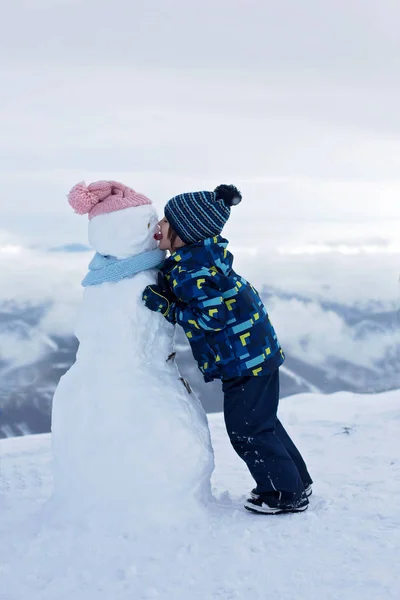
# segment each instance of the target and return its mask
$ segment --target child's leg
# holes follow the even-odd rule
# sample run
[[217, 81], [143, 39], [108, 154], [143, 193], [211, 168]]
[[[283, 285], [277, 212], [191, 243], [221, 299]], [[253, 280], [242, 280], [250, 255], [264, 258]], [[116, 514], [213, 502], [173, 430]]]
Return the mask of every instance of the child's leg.
[[287, 451], [296, 466], [305, 487], [309, 486], [313, 483], [312, 479], [308, 471], [304, 460], [302, 456], [287, 432], [280, 421], [277, 418], [275, 434], [278, 438]]
[[238, 454], [246, 463], [253, 477], [257, 483], [257, 493], [261, 493], [273, 491], [285, 491], [299, 495], [305, 490], [299, 473], [291, 457], [276, 435], [277, 411], [279, 399], [279, 370], [268, 376], [256, 377], [244, 377], [223, 381], [224, 401], [224, 413], [227, 430], [233, 447]]

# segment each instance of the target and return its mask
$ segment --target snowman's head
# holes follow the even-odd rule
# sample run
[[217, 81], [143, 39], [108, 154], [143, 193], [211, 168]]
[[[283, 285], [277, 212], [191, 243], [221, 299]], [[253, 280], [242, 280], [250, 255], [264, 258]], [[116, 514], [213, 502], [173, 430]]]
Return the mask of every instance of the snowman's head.
[[118, 182], [110, 181], [98, 181], [87, 186], [82, 182], [74, 186], [68, 196], [69, 202], [78, 214], [89, 214], [89, 244], [99, 253], [105, 255], [111, 255], [121, 259], [136, 255], [146, 251], [155, 249], [158, 245], [154, 237], [157, 230], [157, 214], [150, 200], [145, 196]]
[[158, 219], [156, 211], [150, 203], [149, 205], [138, 206], [99, 215], [90, 220], [88, 234], [90, 246], [102, 255], [111, 255], [120, 259], [127, 258], [156, 248], [158, 243], [154, 238], [157, 228]]

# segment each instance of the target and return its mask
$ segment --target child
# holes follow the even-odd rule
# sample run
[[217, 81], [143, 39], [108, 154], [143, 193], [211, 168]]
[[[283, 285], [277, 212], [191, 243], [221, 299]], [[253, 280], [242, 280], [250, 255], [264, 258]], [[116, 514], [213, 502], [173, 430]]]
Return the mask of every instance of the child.
[[284, 361], [284, 355], [263, 303], [255, 288], [233, 270], [233, 257], [227, 248], [228, 242], [219, 235], [230, 215], [231, 206], [238, 205], [242, 197], [237, 188], [231, 185], [219, 185], [214, 192], [206, 191], [182, 194], [169, 200], [165, 208], [165, 218], [159, 222], [160, 230], [156, 237], [160, 242], [160, 249], [172, 252], [163, 265], [159, 285], [148, 286], [143, 293], [143, 301], [150, 310], [161, 312], [167, 320], [182, 326], [188, 338], [195, 358], [206, 382], [221, 378], [224, 396], [224, 414], [227, 430], [234, 449], [245, 462], [257, 484], [245, 504], [245, 508], [256, 513], [273, 514], [305, 511], [308, 507], [312, 481], [302, 457], [277, 417], [279, 397], [279, 367]]

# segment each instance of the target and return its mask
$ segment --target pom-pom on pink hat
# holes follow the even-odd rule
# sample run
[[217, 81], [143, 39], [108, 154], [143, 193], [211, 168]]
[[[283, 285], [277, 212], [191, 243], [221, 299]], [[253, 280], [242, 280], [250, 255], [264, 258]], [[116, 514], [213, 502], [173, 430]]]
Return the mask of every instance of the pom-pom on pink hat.
[[88, 214], [89, 220], [98, 215], [128, 208], [152, 204], [151, 200], [145, 196], [118, 182], [112, 181], [100, 181], [92, 183], [88, 186], [83, 182], [76, 184], [71, 190], [68, 195], [68, 201], [77, 214]]

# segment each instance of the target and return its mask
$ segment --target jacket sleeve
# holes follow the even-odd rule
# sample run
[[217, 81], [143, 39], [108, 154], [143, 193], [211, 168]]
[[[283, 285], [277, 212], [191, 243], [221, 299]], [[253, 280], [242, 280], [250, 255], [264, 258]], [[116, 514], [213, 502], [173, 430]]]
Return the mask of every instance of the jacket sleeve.
[[228, 319], [227, 310], [222, 294], [217, 284], [218, 276], [212, 274], [209, 270], [204, 268], [197, 271], [188, 271], [178, 267], [172, 271], [169, 283], [174, 293], [179, 299], [176, 305], [175, 312], [175, 316], [178, 323], [184, 327], [196, 328], [208, 331], [218, 331], [224, 328]]

